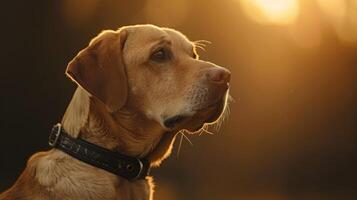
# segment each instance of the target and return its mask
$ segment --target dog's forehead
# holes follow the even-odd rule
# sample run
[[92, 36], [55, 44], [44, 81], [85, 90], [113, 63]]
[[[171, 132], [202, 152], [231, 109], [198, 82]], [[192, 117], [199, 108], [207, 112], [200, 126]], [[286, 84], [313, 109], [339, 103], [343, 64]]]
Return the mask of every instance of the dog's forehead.
[[181, 46], [183, 48], [187, 49], [192, 49], [193, 44], [192, 43], [184, 34], [176, 30], [168, 28], [163, 28], [163, 30], [167, 33], [174, 44], [174, 45]]
[[141, 26], [136, 26], [130, 27], [129, 36], [132, 40], [130, 42], [134, 45], [141, 46], [141, 47], [149, 45], [151, 45], [158, 42], [159, 41], [165, 40], [172, 44], [174, 46], [181, 47], [187, 49], [191, 49], [192, 47], [192, 43], [185, 35], [180, 32], [170, 28], [163, 28], [151, 25], [139, 25]]

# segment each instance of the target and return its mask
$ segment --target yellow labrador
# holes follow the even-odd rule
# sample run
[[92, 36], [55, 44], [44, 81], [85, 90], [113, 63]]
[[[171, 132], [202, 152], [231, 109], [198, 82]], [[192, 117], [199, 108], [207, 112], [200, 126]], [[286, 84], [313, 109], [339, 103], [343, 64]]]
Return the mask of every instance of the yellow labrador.
[[[81, 141], [84, 147], [73, 144], [68, 152], [58, 147], [46, 152], [38, 152], [30, 158], [24, 171], [12, 187], [0, 195], [0, 199], [34, 200], [64, 199], [68, 200], [83, 199], [119, 200], [138, 199], [146, 200], [152, 199], [153, 191], [153, 184], [151, 178], [145, 173], [134, 178], [118, 175], [104, 166], [98, 167], [93, 163], [97, 157], [94, 150], [91, 160], [79, 159], [69, 153], [75, 153], [74, 149], [87, 155], [91, 148], [82, 150], [87, 145], [97, 146], [102, 151], [109, 150], [110, 157], [117, 153], [132, 161], [140, 164], [138, 174], [142, 173], [143, 163], [138, 161], [146, 160], [149, 166], [158, 166], [160, 162], [170, 154], [173, 141], [177, 132], [183, 129], [193, 132], [198, 131], [206, 123], [213, 123], [220, 117], [225, 108], [230, 78], [230, 72], [226, 69], [209, 62], [200, 60], [195, 50], [195, 43], [188, 40], [181, 32], [168, 28], [162, 28], [152, 25], [136, 25], [123, 27], [115, 31], [107, 30], [101, 33], [90, 42], [89, 46], [82, 50], [68, 65], [66, 73], [78, 86], [61, 122], [62, 126], [54, 130], [59, 134], [63, 131], [71, 141]], [[58, 138], [56, 133], [50, 142], [54, 146]], [[66, 138], [61, 138], [61, 144], [66, 143]], [[134, 170], [128, 165], [127, 170]]]

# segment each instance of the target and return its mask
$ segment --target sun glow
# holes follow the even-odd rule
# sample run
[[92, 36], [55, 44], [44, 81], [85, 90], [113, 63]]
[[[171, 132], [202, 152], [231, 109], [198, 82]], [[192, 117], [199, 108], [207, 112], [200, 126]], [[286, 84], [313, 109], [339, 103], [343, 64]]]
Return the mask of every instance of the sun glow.
[[244, 11], [250, 18], [259, 23], [265, 24], [269, 24], [286, 25], [291, 24], [296, 21], [297, 17], [298, 17], [300, 8], [298, 0], [240, 0]]
[[341, 41], [352, 43], [357, 43], [357, 0], [352, 1], [344, 0], [317, 0], [317, 2], [323, 12], [335, 30], [338, 37]]

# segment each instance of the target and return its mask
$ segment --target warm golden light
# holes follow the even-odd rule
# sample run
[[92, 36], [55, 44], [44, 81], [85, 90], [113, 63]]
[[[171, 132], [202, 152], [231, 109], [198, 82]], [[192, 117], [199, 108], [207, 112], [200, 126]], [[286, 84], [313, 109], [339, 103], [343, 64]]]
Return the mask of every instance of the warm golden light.
[[241, 0], [242, 7], [246, 14], [253, 20], [263, 24], [274, 24], [283, 25], [292, 24], [297, 18], [299, 14], [299, 2], [296, 0]]
[[323, 12], [328, 18], [334, 28], [339, 39], [345, 42], [357, 42], [357, 0], [352, 1], [344, 0], [317, 0], [317, 2]]
[[346, 2], [345, 0], [317, 0], [318, 5], [319, 5], [323, 12], [329, 16], [333, 21], [337, 21], [341, 22], [343, 21], [346, 14], [347, 7]]
[[145, 15], [148, 23], [151, 23], [164, 26], [177, 26], [182, 23], [183, 23], [187, 16], [188, 8], [189, 10], [189, 5], [187, 0], [172, 0], [168, 1], [164, 0], [147, 0], [146, 3], [144, 10]]
[[321, 47], [321, 44], [323, 44], [324, 36], [324, 28], [322, 24], [321, 25], [321, 20], [319, 16], [316, 15], [316, 12], [304, 12], [304, 14], [301, 14], [298, 21], [293, 25], [288, 27], [287, 28], [289, 35], [289, 36], [297, 47], [311, 49]]

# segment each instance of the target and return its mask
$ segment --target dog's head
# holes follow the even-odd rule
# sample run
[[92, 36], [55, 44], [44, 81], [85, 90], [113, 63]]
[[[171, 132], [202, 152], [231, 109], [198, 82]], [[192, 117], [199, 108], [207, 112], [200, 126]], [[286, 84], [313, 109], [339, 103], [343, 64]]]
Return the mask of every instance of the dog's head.
[[211, 123], [218, 119], [225, 108], [230, 78], [230, 73], [227, 69], [199, 59], [195, 49], [195, 44], [187, 39], [182, 33], [168, 28], [162, 28], [151, 25], [138, 25], [124, 27], [116, 31], [104, 31], [91, 41], [88, 47], [83, 50], [69, 63], [66, 72], [73, 80], [104, 104], [109, 112], [113, 113], [124, 110], [140, 114], [150, 121], [160, 124], [164, 130], [175, 131], [186, 129], [190, 131], [197, 131], [206, 123]]

